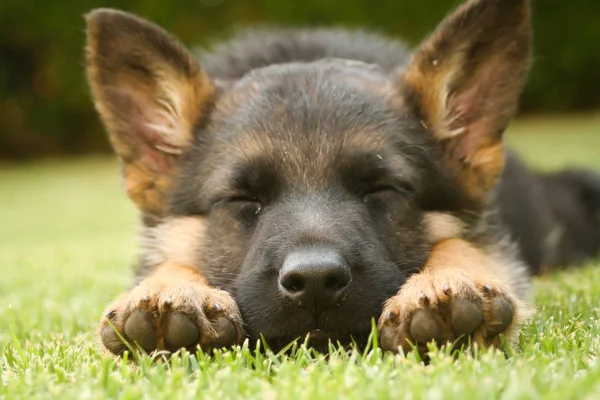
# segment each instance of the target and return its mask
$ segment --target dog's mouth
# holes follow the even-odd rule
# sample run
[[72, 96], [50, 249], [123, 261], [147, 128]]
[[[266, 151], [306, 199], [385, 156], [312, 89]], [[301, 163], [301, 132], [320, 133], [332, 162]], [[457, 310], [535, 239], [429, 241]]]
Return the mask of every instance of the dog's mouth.
[[337, 336], [333, 333], [319, 329], [316, 329], [306, 334], [305, 341], [309, 347], [318, 348], [324, 347], [329, 345], [330, 343], [334, 344]]

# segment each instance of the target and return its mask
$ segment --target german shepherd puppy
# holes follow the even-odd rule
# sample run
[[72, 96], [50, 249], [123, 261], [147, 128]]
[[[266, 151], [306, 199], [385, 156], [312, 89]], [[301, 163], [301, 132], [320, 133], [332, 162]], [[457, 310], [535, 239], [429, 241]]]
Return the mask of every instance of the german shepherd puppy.
[[549, 265], [584, 261], [597, 253], [600, 242], [597, 214], [600, 203], [600, 178], [583, 170], [545, 176], [530, 172], [503, 148], [502, 135], [514, 113], [530, 64], [531, 34], [529, 0], [470, 0], [456, 10], [411, 54], [402, 44], [371, 34], [338, 30], [279, 30], [250, 32], [197, 57], [162, 29], [142, 19], [120, 11], [101, 9], [87, 14], [87, 70], [94, 101], [123, 168], [126, 191], [142, 213], [141, 269], [135, 286], [109, 306], [100, 326], [101, 342], [115, 355], [127, 348], [118, 335], [148, 351], [222, 347], [263, 337], [274, 350], [308, 334], [310, 344], [324, 350], [329, 342], [366, 344], [373, 318], [377, 319], [381, 346], [390, 351], [424, 349], [427, 342], [468, 341], [482, 345], [498, 345], [502, 334], [513, 339], [521, 322], [532, 313], [526, 304], [530, 275]]

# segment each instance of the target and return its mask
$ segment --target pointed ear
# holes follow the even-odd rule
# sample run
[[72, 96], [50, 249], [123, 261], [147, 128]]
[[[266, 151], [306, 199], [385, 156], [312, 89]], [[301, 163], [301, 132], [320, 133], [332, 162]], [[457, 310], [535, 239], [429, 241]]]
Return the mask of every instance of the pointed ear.
[[531, 32], [530, 23], [530, 9], [528, 0], [471, 0], [453, 12], [415, 52], [401, 80], [402, 88], [410, 103], [415, 104], [420, 114], [436, 140], [443, 144], [447, 166], [455, 170], [464, 187], [476, 200], [485, 201], [490, 190], [495, 184], [503, 168], [504, 152], [502, 145], [502, 135], [516, 109], [519, 97], [525, 82], [530, 63]]
[[192, 143], [194, 126], [200, 121], [209, 105], [213, 91], [213, 86], [191, 54], [174, 38], [157, 26], [130, 14], [114, 10], [100, 9], [87, 14], [87, 75], [96, 107], [105, 125], [111, 142], [123, 165], [125, 184], [128, 195], [144, 213], [160, 217], [166, 213], [167, 195], [176, 178], [176, 169], [179, 156]]

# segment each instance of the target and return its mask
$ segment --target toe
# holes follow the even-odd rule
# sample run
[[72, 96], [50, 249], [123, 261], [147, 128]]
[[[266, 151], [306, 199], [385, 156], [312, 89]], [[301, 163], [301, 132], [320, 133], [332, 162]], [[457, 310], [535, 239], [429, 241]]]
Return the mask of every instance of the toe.
[[175, 351], [182, 348], [187, 348], [192, 346], [198, 342], [199, 336], [199, 330], [189, 317], [181, 313], [174, 313], [168, 315], [165, 322], [165, 333], [164, 335], [166, 348], [171, 351]]
[[480, 306], [469, 300], [460, 298], [452, 301], [450, 311], [451, 323], [454, 334], [458, 337], [464, 335], [468, 335], [475, 331], [480, 326], [482, 319], [482, 315]]
[[107, 349], [112, 353], [116, 355], [121, 355], [126, 349], [127, 351], [127, 346], [119, 336], [116, 331], [116, 328], [110, 325], [106, 325], [102, 330], [100, 334], [102, 342]]
[[433, 340], [440, 341], [444, 339], [444, 331], [441, 322], [437, 316], [430, 310], [418, 310], [413, 316], [410, 326], [410, 333], [416, 342], [421, 343], [427, 343]]
[[514, 310], [512, 305], [503, 297], [497, 297], [490, 301], [490, 313], [491, 319], [486, 332], [486, 336], [490, 337], [498, 335], [504, 332], [512, 324], [514, 317]]
[[212, 348], [217, 348], [228, 347], [236, 343], [238, 334], [237, 330], [233, 322], [229, 319], [221, 315], [215, 322], [213, 326], [216, 333], [216, 337], [211, 340], [208, 346]]
[[148, 313], [135, 309], [126, 321], [124, 327], [125, 333], [130, 340], [136, 342], [147, 352], [154, 350], [156, 347], [156, 331], [150, 319], [150, 315]]
[[396, 337], [397, 328], [388, 326], [384, 326], [380, 331], [379, 336], [379, 344], [382, 350], [387, 351], [391, 351], [395, 352], [398, 351], [398, 345]]

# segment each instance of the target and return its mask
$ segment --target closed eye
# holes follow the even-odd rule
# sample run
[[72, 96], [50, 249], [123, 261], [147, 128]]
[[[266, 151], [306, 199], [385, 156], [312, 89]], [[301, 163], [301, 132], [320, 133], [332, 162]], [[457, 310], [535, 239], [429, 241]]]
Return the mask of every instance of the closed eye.
[[402, 194], [409, 194], [413, 192], [412, 186], [406, 183], [396, 185], [379, 185], [374, 187], [364, 194], [367, 195], [382, 192], [393, 191]]
[[259, 213], [263, 205], [263, 204], [257, 197], [235, 196], [225, 199], [225, 202], [233, 206], [240, 208], [248, 209], [252, 208], [257, 210], [256, 213], [257, 215]]
[[370, 198], [376, 196], [389, 194], [408, 195], [412, 194], [414, 189], [410, 184], [404, 183], [397, 185], [387, 185], [387, 184], [375, 186], [366, 192], [363, 196], [363, 201], [368, 202]]
[[224, 199], [225, 201], [230, 203], [237, 202], [247, 202], [260, 203], [259, 199], [255, 197], [239, 196], [233, 196]]
[[241, 220], [250, 225], [252, 225], [263, 209], [263, 204], [257, 197], [239, 196], [233, 196], [222, 199], [217, 203], [229, 210], [235, 218]]

